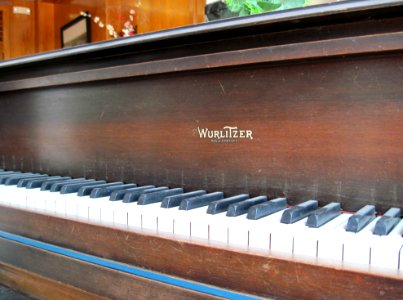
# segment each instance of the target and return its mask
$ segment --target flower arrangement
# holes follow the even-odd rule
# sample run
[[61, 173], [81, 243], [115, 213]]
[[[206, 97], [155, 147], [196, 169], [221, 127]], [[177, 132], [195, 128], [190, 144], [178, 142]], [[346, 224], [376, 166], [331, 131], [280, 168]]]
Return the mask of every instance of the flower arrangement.
[[[134, 22], [135, 10], [130, 8], [128, 16], [128, 19], [124, 21], [122, 28], [120, 31], [116, 31], [116, 30], [113, 25], [109, 24], [106, 24], [97, 16], [94, 17], [93, 20], [100, 28], [105, 28], [107, 31], [109, 36], [114, 38], [123, 37], [127, 37], [135, 35], [137, 32], [137, 26], [133, 24]], [[80, 14], [81, 15], [88, 18], [92, 18], [91, 14], [82, 11]]]
[[278, 10], [295, 8], [304, 6], [308, 4], [309, 0], [224, 0], [225, 3], [230, 11], [234, 13], [238, 13], [240, 17], [243, 16], [263, 13]]

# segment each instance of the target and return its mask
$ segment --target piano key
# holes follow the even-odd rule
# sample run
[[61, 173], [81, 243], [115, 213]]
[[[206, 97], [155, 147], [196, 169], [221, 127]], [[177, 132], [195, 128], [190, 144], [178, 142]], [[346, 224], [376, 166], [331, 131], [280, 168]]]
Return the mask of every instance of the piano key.
[[174, 195], [172, 196], [166, 197], [162, 200], [161, 207], [168, 208], [176, 207], [179, 206], [183, 199], [192, 198], [198, 196], [206, 194], [206, 191], [204, 190], [196, 190], [198, 191], [194, 191], [178, 195]]
[[[249, 238], [248, 242], [250, 249], [257, 249], [262, 250], [269, 251], [271, 247], [271, 233], [274, 229], [274, 228], [280, 224], [280, 220], [283, 213], [284, 209], [264, 217], [256, 220], [248, 219], [249, 223], [248, 228], [248, 238]], [[263, 205], [262, 203], [258, 205]]]
[[181, 188], [172, 188], [174, 189], [169, 189], [150, 193], [146, 193], [141, 195], [138, 200], [138, 205], [146, 205], [158, 202], [160, 202], [166, 197], [175, 195], [179, 194], [183, 194], [183, 189]]
[[156, 212], [158, 215], [157, 224], [157, 228], [158, 232], [163, 233], [169, 233], [174, 234], [174, 222], [175, 218], [179, 212], [178, 207], [181, 201], [185, 199], [206, 194], [206, 191], [202, 190], [195, 191], [166, 197], [162, 201], [160, 207]]
[[[192, 209], [186, 210], [178, 210], [175, 212], [173, 225], [174, 231], [173, 229], [175, 235], [191, 237], [192, 233], [192, 220], [201, 220], [206, 214], [206, 205], [199, 207], [194, 206]], [[200, 228], [196, 229], [203, 237], [208, 237], [208, 228], [209, 227], [205, 226], [205, 230], [203, 235], [203, 229]], [[205, 194], [208, 195], [210, 194]], [[204, 228], [203, 224], [202, 225]]]
[[231, 204], [228, 208], [228, 210], [226, 214], [227, 217], [233, 217], [248, 213], [249, 208], [253, 206], [267, 201], [267, 196], [259, 196], [253, 198], [236, 203]]
[[369, 223], [375, 218], [375, 206], [371, 205], [366, 205], [349, 218], [346, 229], [346, 231], [351, 232], [358, 232], [361, 230]]
[[51, 176], [53, 177], [36, 179], [31, 180], [27, 183], [26, 188], [29, 189], [41, 188], [42, 184], [46, 182], [51, 184], [52, 183], [61, 181], [71, 179], [71, 177]]
[[142, 188], [134, 189], [130, 191], [126, 191], [126, 192], [123, 198], [123, 203], [137, 202], [139, 198], [142, 194], [152, 193], [168, 189], [168, 187], [159, 187], [155, 188], [151, 188], [147, 189]]
[[270, 215], [277, 212], [285, 209], [287, 205], [287, 199], [285, 198], [278, 198], [270, 200], [270, 201], [255, 205], [249, 208], [247, 216], [248, 219], [253, 220], [257, 220]]
[[209, 205], [210, 202], [222, 199], [224, 194], [221, 192], [214, 192], [212, 193], [211, 193], [194, 197], [185, 199], [181, 201], [179, 208], [179, 210], [190, 210]]
[[374, 234], [379, 235], [386, 235], [398, 224], [400, 220], [401, 212], [400, 208], [390, 208], [378, 221], [375, 226], [374, 233]]
[[294, 236], [299, 234], [306, 229], [306, 225], [307, 217], [298, 220], [297, 222], [295, 218], [293, 223], [284, 223], [283, 220], [284, 214], [287, 210], [283, 212], [279, 223], [274, 226], [273, 227], [270, 234], [270, 247], [271, 251], [276, 252], [280, 252], [284, 254], [292, 255], [294, 252]]
[[130, 184], [123, 184], [115, 186], [106, 187], [102, 188], [95, 188], [91, 191], [90, 198], [99, 198], [104, 197], [111, 196], [112, 192], [117, 191], [124, 191], [128, 189], [137, 187], [137, 185], [132, 183]]
[[104, 180], [101, 180], [97, 181], [85, 181], [81, 182], [73, 183], [66, 184], [61, 188], [60, 193], [63, 194], [78, 193], [81, 188], [86, 187], [95, 186], [97, 185], [106, 183], [106, 181]]
[[399, 270], [399, 262], [400, 264], [400, 270], [403, 270], [402, 264], [403, 264], [402, 250], [403, 244], [403, 240], [402, 236], [403, 230], [403, 220], [400, 220], [398, 224], [386, 235], [373, 235], [371, 243], [371, 267], [378, 268], [387, 268], [393, 270]]
[[312, 232], [314, 230], [320, 233], [323, 229], [323, 234], [319, 234], [317, 244], [318, 247], [317, 252], [317, 257], [320, 259], [334, 261], [342, 262], [343, 258], [343, 249], [344, 241], [343, 239], [346, 232], [345, 229], [347, 225], [348, 220], [352, 214], [348, 213], [343, 213], [328, 223], [318, 228], [311, 228]]
[[[374, 216], [371, 221], [364, 226], [358, 231], [347, 231], [341, 236], [343, 239], [343, 262], [348, 263], [361, 264], [365, 265], [370, 264], [371, 258], [371, 245], [374, 237], [373, 233], [376, 223], [380, 218]], [[350, 217], [348, 222], [350, 222], [351, 217]]]
[[[319, 227], [310, 227], [306, 226], [296, 234], [294, 234], [293, 247], [293, 255], [301, 255], [315, 257], [328, 257], [328, 258], [341, 261], [343, 248], [343, 240], [338, 241], [336, 231], [339, 226], [345, 225], [350, 214], [341, 214]], [[330, 250], [326, 246], [328, 242], [323, 246], [322, 242], [327, 239], [336, 240]], [[344, 235], [344, 227], [340, 227], [339, 232]]]
[[306, 224], [308, 227], [317, 228], [328, 222], [341, 214], [341, 207], [340, 203], [338, 203], [332, 202], [321, 208], [317, 210], [316, 210], [308, 217], [307, 224]]
[[281, 219], [281, 223], [290, 224], [294, 223], [306, 217], [311, 214], [314, 210], [316, 210], [318, 206], [318, 201], [316, 200], [308, 200], [292, 208], [286, 210], [283, 214]]
[[[73, 179], [65, 181], [53, 183], [50, 188], [50, 192], [60, 192], [63, 186], [70, 184], [83, 183], [93, 182], [96, 180], [92, 179], [85, 179], [80, 178], [76, 179]], [[42, 190], [42, 187], [41, 188]]]
[[[204, 207], [188, 211], [187, 217], [188, 217], [190, 225], [190, 236], [193, 238], [209, 239], [211, 228], [210, 224], [212, 221], [217, 219], [216, 216], [221, 216], [226, 220], [231, 219], [225, 216], [225, 214], [217, 213], [212, 214], [208, 212], [211, 211], [211, 205], [215, 209], [222, 210], [232, 204], [249, 199], [249, 194], [242, 194], [223, 199], [214, 201], [210, 203], [207, 209]], [[228, 237], [226, 235], [225, 242], [228, 242]], [[225, 224], [225, 221], [221, 224]], [[227, 232], [224, 234], [227, 235]], [[177, 221], [175, 224], [177, 225]]]
[[8, 186], [12, 185], [16, 185], [19, 187], [24, 187], [20, 184], [19, 183], [21, 179], [21, 183], [24, 182], [23, 179], [30, 178], [32, 179], [37, 178], [48, 176], [49, 175], [41, 175], [37, 174], [29, 175], [24, 174], [26, 175], [12, 176], [11, 176], [5, 180], [4, 185]]
[[66, 178], [61, 178], [56, 180], [44, 181], [40, 187], [40, 190], [43, 191], [50, 191], [51, 188], [54, 183], [58, 183], [70, 181], [73, 182], [79, 180], [85, 180], [85, 178], [82, 178], [72, 179], [68, 177]]
[[223, 212], [228, 210], [229, 205], [245, 200], [249, 198], [249, 194], [240, 194], [242, 195], [238, 195], [223, 199], [211, 202], [208, 207], [207, 209], [207, 213], [210, 214], [215, 214]]
[[93, 189], [98, 188], [118, 186], [123, 184], [123, 182], [114, 182], [110, 183], [106, 183], [94, 184], [87, 185], [80, 187], [77, 193], [78, 196], [89, 196], [91, 193]]
[[110, 196], [110, 201], [116, 201], [123, 200], [124, 196], [126, 192], [137, 191], [149, 189], [154, 188], [156, 187], [153, 185], [146, 185], [148, 186], [135, 187], [127, 189], [123, 189], [115, 191], [112, 192]]
[[9, 178], [16, 175], [27, 174], [35, 174], [33, 173], [25, 173], [9, 171], [10, 172], [5, 172], [4, 174], [0, 175], [0, 184], [5, 184], [5, 181]]
[[50, 178], [48, 175], [43, 174], [43, 175], [32, 176], [28, 176], [25, 178], [21, 178], [17, 183], [17, 187], [22, 188], [22, 187], [26, 187], [29, 181], [33, 180], [33, 179]]

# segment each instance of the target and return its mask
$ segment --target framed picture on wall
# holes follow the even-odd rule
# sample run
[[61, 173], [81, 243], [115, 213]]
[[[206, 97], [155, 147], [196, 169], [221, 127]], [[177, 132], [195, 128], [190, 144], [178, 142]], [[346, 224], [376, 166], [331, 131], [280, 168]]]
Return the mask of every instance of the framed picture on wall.
[[90, 19], [84, 16], [79, 16], [68, 23], [61, 28], [61, 44], [62, 48], [64, 48], [76, 46], [86, 44], [91, 42], [90, 23]]

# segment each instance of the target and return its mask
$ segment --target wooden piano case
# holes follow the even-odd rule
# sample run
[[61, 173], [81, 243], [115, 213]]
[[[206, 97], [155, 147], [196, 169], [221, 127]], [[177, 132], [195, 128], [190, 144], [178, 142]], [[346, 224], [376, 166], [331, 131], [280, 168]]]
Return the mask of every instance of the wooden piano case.
[[[232, 195], [239, 193], [287, 197], [290, 204], [296, 204], [308, 199], [318, 199], [321, 205], [334, 201], [340, 202], [345, 211], [354, 211], [366, 204], [374, 204], [380, 214], [392, 206], [402, 208], [403, 148], [403, 3], [399, 1], [353, 1], [187, 27], [11, 60], [0, 64], [0, 167], [7, 169], [150, 184], [182, 187], [188, 191], [200, 188]], [[0, 210], [0, 230], [105, 258], [195, 281], [262, 297], [321, 299], [397, 299], [402, 293], [402, 275], [394, 273], [389, 274], [315, 261], [232, 248], [120, 228], [104, 226], [2, 206]], [[67, 294], [66, 289], [85, 297], [126, 298], [134, 292], [138, 298], [203, 298], [207, 295], [90, 265], [0, 238], [1, 281], [39, 297]], [[250, 136], [222, 139], [218, 135], [211, 138], [200, 133], [207, 128], [218, 132], [227, 126], [251, 132]], [[41, 280], [50, 289], [40, 291], [28, 280], [17, 280], [18, 275]], [[120, 277], [121, 290], [105, 282]], [[46, 261], [45, 268], [38, 260]]]

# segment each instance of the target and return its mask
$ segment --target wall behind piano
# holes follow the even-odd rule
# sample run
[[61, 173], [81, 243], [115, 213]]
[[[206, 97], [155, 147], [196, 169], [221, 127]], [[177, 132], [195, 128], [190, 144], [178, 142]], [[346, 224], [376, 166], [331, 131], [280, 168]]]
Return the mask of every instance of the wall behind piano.
[[[93, 17], [98, 16], [103, 23], [112, 25], [119, 32], [129, 17], [129, 11], [134, 8], [135, 14], [134, 25], [137, 25], [137, 32], [142, 33], [200, 23], [204, 22], [204, 0], [167, 0], [163, 1], [145, 0], [140, 1], [106, 0], [83, 1], [65, 0], [44, 0], [40, 1], [13, 0], [0, 2], [0, 10], [5, 11], [3, 21], [4, 26], [7, 30], [7, 35], [4, 42], [7, 49], [1, 59], [8, 59], [61, 48], [61, 27], [80, 15], [82, 11], [88, 11]], [[91, 21], [91, 42], [97, 42], [112, 39], [105, 27], [101, 28], [96, 23]], [[28, 15], [13, 12], [14, 7], [21, 7], [30, 9], [30, 14]]]

